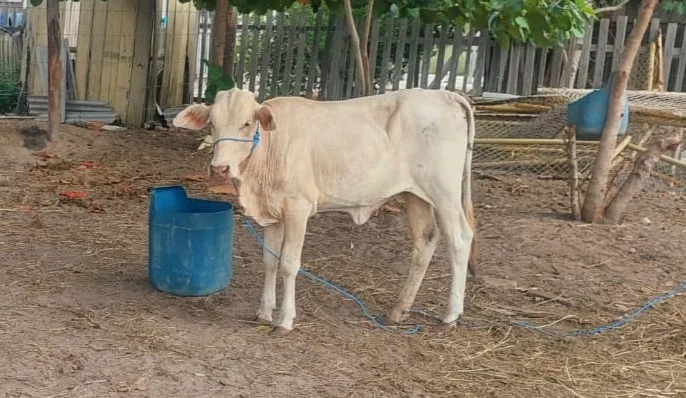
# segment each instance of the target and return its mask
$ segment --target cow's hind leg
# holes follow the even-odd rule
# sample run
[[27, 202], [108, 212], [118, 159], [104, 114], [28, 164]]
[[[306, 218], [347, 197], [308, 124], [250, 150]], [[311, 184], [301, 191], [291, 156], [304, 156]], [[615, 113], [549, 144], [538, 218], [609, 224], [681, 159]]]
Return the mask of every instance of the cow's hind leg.
[[445, 238], [448, 244], [452, 274], [452, 279], [449, 299], [447, 311], [443, 319], [445, 326], [452, 327], [463, 311], [467, 270], [473, 233], [462, 206], [448, 201], [441, 206], [437, 206], [436, 210], [440, 225], [445, 235]]
[[412, 261], [408, 276], [400, 293], [396, 304], [388, 316], [388, 322], [397, 323], [405, 319], [414, 302], [417, 293], [424, 278], [426, 271], [435, 251], [439, 239], [439, 235], [431, 205], [425, 201], [412, 194], [406, 194], [406, 201], [408, 212], [408, 221], [413, 242]]
[[275, 224], [264, 228], [264, 239], [263, 258], [265, 269], [265, 276], [263, 290], [259, 309], [255, 321], [263, 323], [271, 323], [273, 311], [276, 305], [276, 281], [280, 255], [283, 241], [283, 224]]

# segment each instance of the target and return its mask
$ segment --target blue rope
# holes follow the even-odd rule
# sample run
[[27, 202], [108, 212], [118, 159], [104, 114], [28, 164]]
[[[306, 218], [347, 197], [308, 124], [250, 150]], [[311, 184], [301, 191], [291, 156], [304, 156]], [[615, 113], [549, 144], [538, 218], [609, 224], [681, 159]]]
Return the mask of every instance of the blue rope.
[[[509, 324], [521, 328], [537, 332], [548, 337], [561, 339], [567, 337], [573, 337], [592, 336], [618, 329], [628, 324], [644, 312], [686, 291], [686, 281], [680, 284], [672, 291], [647, 301], [637, 309], [618, 320], [609, 324], [594, 328], [559, 332], [549, 330], [543, 326], [536, 326], [523, 321], [511, 321], [504, 323], [487, 322], [480, 324], [461, 324], [464, 328], [473, 329], [485, 329]], [[379, 322], [379, 317], [371, 314], [362, 300], [355, 295], [325, 279], [315, 275], [302, 268], [298, 272], [311, 280], [319, 283], [343, 295], [353, 301], [362, 311], [363, 315], [367, 318], [377, 327], [387, 331], [392, 330]], [[269, 249], [256, 229], [248, 220], [244, 218], [244, 224], [253, 235], [261, 247], [277, 259], [280, 257]], [[420, 324], [415, 324], [409, 329], [402, 330], [405, 335], [417, 334], [421, 329]], [[423, 311], [412, 309], [411, 312], [431, 319], [440, 320], [436, 317]]]
[[252, 143], [250, 152], [251, 154], [259, 143], [261, 138], [259, 126], [258, 126], [252, 138], [253, 139], [248, 139], [228, 137], [221, 137], [214, 140], [213, 145], [213, 151], [218, 142], [222, 141], [243, 142], [248, 142]]

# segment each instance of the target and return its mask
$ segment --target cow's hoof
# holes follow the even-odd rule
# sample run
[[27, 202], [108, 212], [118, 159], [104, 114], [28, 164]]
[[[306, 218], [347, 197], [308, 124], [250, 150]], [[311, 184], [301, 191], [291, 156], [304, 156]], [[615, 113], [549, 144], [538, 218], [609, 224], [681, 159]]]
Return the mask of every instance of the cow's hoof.
[[278, 337], [282, 337], [286, 336], [290, 334], [292, 330], [286, 328], [281, 326], [277, 326], [273, 328], [272, 329], [269, 334], [271, 336]]
[[437, 327], [439, 332], [447, 332], [452, 330], [456, 328], [457, 326], [457, 321], [453, 321], [448, 323], [443, 322]]
[[272, 323], [272, 321], [266, 319], [261, 317], [258, 315], [257, 315], [253, 318], [253, 322], [257, 323], [261, 325], [271, 325]]
[[386, 315], [382, 317], [382, 323], [388, 326], [397, 325], [401, 324], [409, 319], [410, 315], [409, 311], [392, 310], [391, 312]]

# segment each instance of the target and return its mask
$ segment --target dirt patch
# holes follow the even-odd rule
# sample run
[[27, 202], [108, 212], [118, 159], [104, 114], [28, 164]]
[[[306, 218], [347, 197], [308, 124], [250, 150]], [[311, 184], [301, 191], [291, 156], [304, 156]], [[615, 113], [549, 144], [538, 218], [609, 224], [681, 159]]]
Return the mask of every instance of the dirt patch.
[[[66, 126], [61, 141], [47, 148], [56, 157], [43, 160], [29, 154], [21, 161], [2, 160], [14, 165], [0, 173], [0, 298], [0, 351], [4, 366], [0, 368], [0, 392], [7, 397], [46, 396], [345, 396], [576, 397], [675, 396], [686, 395], [686, 301], [680, 295], [647, 311], [622, 328], [595, 336], [558, 339], [536, 332], [538, 325], [557, 332], [594, 328], [616, 320], [685, 280], [686, 196], [668, 191], [643, 192], [632, 204], [625, 224], [618, 226], [586, 225], [569, 221], [565, 183], [512, 177], [475, 180], [475, 196], [481, 241], [477, 278], [469, 278], [465, 314], [458, 329], [443, 335], [432, 327], [432, 320], [416, 315], [409, 322], [425, 325], [418, 334], [389, 333], [373, 327], [356, 305], [336, 292], [302, 278], [297, 281], [298, 329], [286, 339], [268, 338], [266, 330], [248, 321], [256, 311], [263, 281], [260, 248], [236, 214], [234, 277], [229, 289], [205, 298], [181, 298], [155, 292], [147, 281], [147, 189], [156, 185], [181, 184], [196, 197], [227, 198], [207, 191], [209, 183], [193, 177], [207, 169], [208, 155], [194, 151], [203, 133], [146, 131], [100, 132]], [[376, 315], [392, 307], [409, 266], [411, 248], [402, 204], [393, 204], [403, 212], [387, 212], [358, 227], [346, 216], [333, 213], [312, 218], [303, 254], [305, 268], [358, 295]], [[444, 311], [450, 276], [445, 249], [441, 243], [414, 306], [436, 316]], [[64, 192], [83, 192], [86, 198], [67, 198]], [[5, 123], [1, 127], [17, 130], [22, 123]], [[12, 147], [24, 150], [20, 139]]]

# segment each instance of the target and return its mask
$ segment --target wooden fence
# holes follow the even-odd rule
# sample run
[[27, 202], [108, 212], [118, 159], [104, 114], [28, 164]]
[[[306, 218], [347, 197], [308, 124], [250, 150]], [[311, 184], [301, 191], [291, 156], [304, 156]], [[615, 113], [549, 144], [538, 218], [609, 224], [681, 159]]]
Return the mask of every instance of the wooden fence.
[[[552, 49], [536, 48], [530, 45], [515, 44], [506, 50], [482, 32], [463, 33], [449, 25], [422, 24], [416, 19], [387, 19], [373, 21], [370, 42], [370, 61], [375, 84], [375, 93], [414, 87], [458, 89], [478, 95], [485, 91], [523, 95], [535, 94], [539, 87], [562, 87], [565, 70], [569, 65], [565, 58], [570, 45]], [[278, 95], [308, 95], [317, 90], [320, 98], [333, 100], [359, 96], [346, 25], [341, 15], [327, 14], [322, 10], [316, 15], [306, 12], [269, 13], [265, 16], [239, 16], [234, 68], [237, 85], [256, 92], [260, 100]], [[574, 88], [598, 88], [605, 83], [616, 66], [625, 41], [633, 25], [625, 15], [614, 20], [603, 19], [588, 27], [581, 46], [581, 59], [573, 83]], [[664, 90], [683, 91], [686, 65], [686, 24], [664, 23], [654, 19], [641, 51], [641, 57], [649, 52], [649, 42], [661, 39], [664, 66]], [[211, 44], [211, 13], [202, 14], [198, 37], [196, 81], [190, 83], [195, 97], [201, 98], [205, 88], [207, 72], [200, 62], [200, 58], [206, 58]]]
[[15, 69], [19, 68], [22, 55], [23, 39], [22, 35], [19, 33], [9, 33], [0, 31], [0, 68], [4, 69], [8, 67]]

